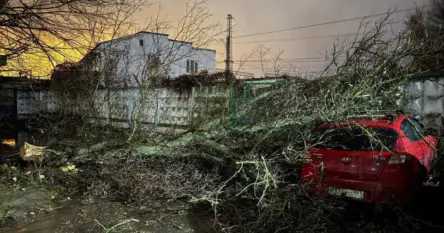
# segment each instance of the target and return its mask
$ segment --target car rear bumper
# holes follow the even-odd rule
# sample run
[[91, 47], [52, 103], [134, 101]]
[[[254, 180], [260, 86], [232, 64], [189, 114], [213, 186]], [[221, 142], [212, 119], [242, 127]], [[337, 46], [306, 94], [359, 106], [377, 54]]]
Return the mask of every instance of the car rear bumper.
[[316, 184], [305, 181], [305, 187], [311, 192], [327, 196], [328, 195], [328, 188], [330, 187], [354, 190], [363, 191], [364, 193], [364, 199], [354, 199], [356, 200], [366, 202], [389, 203], [397, 203], [402, 204], [411, 202], [414, 196], [414, 192], [412, 190], [404, 189], [396, 189], [389, 187], [384, 187], [378, 183], [374, 183], [358, 181], [342, 180], [329, 180], [331, 181]]
[[383, 203], [394, 203], [403, 204], [411, 202], [415, 195], [417, 188], [408, 186], [411, 184], [398, 183], [388, 184], [381, 183], [380, 181], [369, 181], [349, 180], [334, 178], [322, 178], [316, 175], [310, 176], [306, 176], [302, 175], [302, 183], [307, 190], [307, 191], [318, 194], [327, 196], [329, 187], [362, 191], [364, 192], [364, 198], [357, 201]]

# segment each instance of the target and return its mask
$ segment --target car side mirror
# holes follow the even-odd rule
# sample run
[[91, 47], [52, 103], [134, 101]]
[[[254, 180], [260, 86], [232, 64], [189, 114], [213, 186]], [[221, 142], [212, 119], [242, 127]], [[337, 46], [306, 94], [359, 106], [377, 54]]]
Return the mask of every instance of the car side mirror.
[[438, 142], [437, 141], [436, 137], [435, 137], [431, 135], [425, 135], [424, 138], [427, 144], [432, 145], [434, 148]]

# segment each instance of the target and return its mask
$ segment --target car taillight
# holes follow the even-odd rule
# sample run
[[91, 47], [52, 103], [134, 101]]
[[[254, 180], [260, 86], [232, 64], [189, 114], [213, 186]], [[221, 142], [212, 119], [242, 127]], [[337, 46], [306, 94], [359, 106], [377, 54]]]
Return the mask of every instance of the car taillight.
[[392, 155], [390, 159], [388, 164], [404, 164], [406, 160], [407, 156], [405, 155]]
[[401, 171], [405, 171], [405, 169], [414, 169], [416, 172], [416, 168], [411, 166], [412, 164], [412, 156], [407, 154], [401, 154], [397, 155], [395, 154], [391, 156], [389, 161], [388, 164], [384, 170], [384, 173], [396, 173]]

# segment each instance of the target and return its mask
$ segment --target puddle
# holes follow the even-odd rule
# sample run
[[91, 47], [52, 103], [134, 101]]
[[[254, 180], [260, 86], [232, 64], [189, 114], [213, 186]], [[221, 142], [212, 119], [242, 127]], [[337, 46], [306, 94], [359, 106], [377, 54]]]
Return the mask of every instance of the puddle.
[[8, 233], [17, 233], [21, 232], [32, 233], [54, 233], [59, 228], [63, 225], [69, 223], [75, 216], [79, 214], [79, 205], [77, 201], [71, 201], [65, 202], [63, 207], [61, 207], [46, 214], [41, 214], [37, 216], [35, 221], [31, 223], [21, 227], [13, 229], [9, 229], [1, 232]]
[[[155, 211], [149, 208], [142, 210], [134, 206], [129, 206], [125, 204], [108, 200], [104, 200], [86, 204], [79, 200], [71, 200], [59, 204], [62, 206], [47, 213], [36, 213], [28, 219], [34, 222], [15, 228], [0, 229], [0, 232], [11, 233], [25, 232], [28, 233], [41, 233], [106, 232], [105, 228], [111, 228], [116, 225], [120, 225], [110, 232], [128, 233], [139, 232], [162, 233], [209, 233], [214, 232], [212, 218], [215, 217], [211, 214], [196, 213], [175, 205], [166, 203], [158, 204], [166, 206]], [[0, 156], [5, 155], [19, 149], [26, 142], [38, 146], [49, 146], [54, 143], [58, 143], [56, 139], [37, 133], [18, 132], [14, 135], [0, 135]], [[130, 219], [138, 220], [120, 224]]]
[[37, 216], [35, 221], [27, 225], [12, 229], [7, 229], [0, 232], [11, 233], [51, 233], [94, 232], [105, 232], [105, 228], [109, 229], [119, 224], [112, 232], [117, 232], [121, 233], [128, 232], [173, 233], [208, 233], [213, 232], [212, 227], [211, 216], [204, 217], [187, 211], [172, 211], [167, 209], [149, 213], [141, 214], [137, 214], [135, 209], [124, 204], [117, 202], [104, 201], [91, 204], [83, 204], [78, 201], [70, 200], [72, 201], [65, 202], [63, 207], [54, 210], [49, 213]]

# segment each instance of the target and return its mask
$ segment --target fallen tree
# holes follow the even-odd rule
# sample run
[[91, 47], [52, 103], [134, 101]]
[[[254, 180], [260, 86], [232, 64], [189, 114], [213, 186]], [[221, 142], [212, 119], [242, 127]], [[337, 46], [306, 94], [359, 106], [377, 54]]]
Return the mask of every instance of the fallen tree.
[[[398, 225], [394, 224], [389, 225], [381, 224], [360, 225], [364, 219], [355, 222], [346, 220], [348, 214], [355, 215], [361, 211], [343, 210], [347, 204], [329, 199], [316, 199], [306, 194], [298, 184], [289, 185], [288, 172], [278, 161], [283, 160], [297, 168], [298, 160], [305, 155], [307, 148], [307, 138], [314, 127], [319, 121], [332, 121], [343, 120], [348, 114], [373, 114], [385, 110], [394, 111], [403, 107], [398, 102], [404, 97], [398, 88], [419, 77], [432, 77], [430, 70], [415, 66], [417, 61], [429, 56], [436, 48], [429, 44], [411, 43], [416, 28], [412, 27], [411, 21], [407, 21], [406, 29], [398, 34], [390, 35], [390, 11], [387, 16], [373, 23], [363, 23], [354, 41], [348, 45], [335, 45], [328, 57], [332, 62], [317, 79], [311, 82], [290, 81], [269, 93], [240, 106], [237, 115], [243, 119], [243, 124], [229, 129], [219, 129], [212, 140], [228, 147], [239, 155], [235, 160], [236, 168], [234, 174], [209, 195], [195, 199], [211, 204], [219, 229], [228, 232], [354, 232], [371, 232], [377, 229], [416, 229], [416, 223]], [[198, 146], [191, 150], [197, 154], [202, 152]], [[181, 153], [191, 153], [188, 147]], [[443, 71], [433, 70], [435, 74]], [[406, 221], [400, 217], [397, 221]]]
[[[138, 206], [153, 206], [157, 203], [169, 200], [181, 200], [199, 207], [196, 211], [211, 210], [214, 217], [215, 230], [225, 232], [363, 232], [418, 230], [420, 221], [394, 209], [364, 209], [360, 205], [329, 198], [314, 197], [307, 194], [298, 182], [299, 165], [308, 147], [306, 142], [311, 130], [320, 121], [342, 120], [347, 114], [366, 113], [370, 114], [383, 110], [399, 109], [399, 101], [403, 97], [398, 88], [414, 78], [427, 77], [430, 71], [414, 65], [421, 56], [429, 56], [430, 47], [425, 48], [419, 43], [411, 44], [412, 28], [408, 25], [402, 33], [389, 36], [389, 15], [373, 24], [363, 23], [359, 34], [350, 45], [335, 45], [329, 56], [331, 63], [316, 80], [307, 83], [289, 79], [284, 85], [278, 86], [239, 107], [237, 116], [244, 119], [241, 125], [230, 125], [226, 119], [217, 119], [219, 124], [209, 123], [208, 130], [201, 132], [189, 132], [171, 137], [149, 135], [151, 140], [141, 140], [136, 136], [130, 144], [122, 143], [111, 147], [103, 145], [83, 150], [76, 149], [71, 155], [64, 155], [66, 148], [53, 148], [48, 152], [47, 163], [57, 167], [66, 162], [81, 164], [75, 180], [88, 197], [118, 200]], [[50, 162], [62, 158], [62, 162]], [[442, 70], [434, 70], [439, 75]]]

